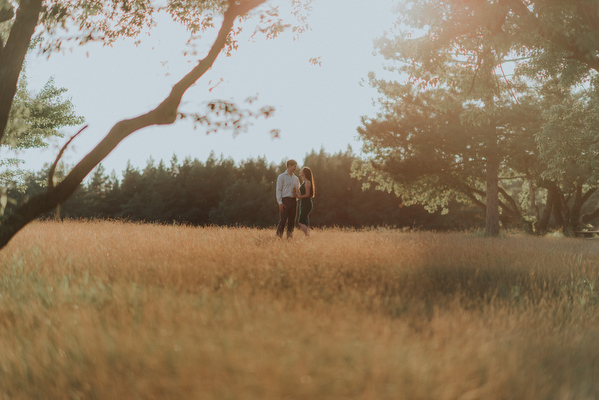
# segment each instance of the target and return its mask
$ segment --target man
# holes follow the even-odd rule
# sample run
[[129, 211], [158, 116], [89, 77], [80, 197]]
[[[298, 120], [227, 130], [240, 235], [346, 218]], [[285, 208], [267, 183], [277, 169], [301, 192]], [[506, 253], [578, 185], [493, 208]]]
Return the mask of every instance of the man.
[[277, 235], [282, 238], [285, 229], [285, 225], [287, 225], [287, 238], [291, 238], [294, 228], [297, 204], [297, 200], [294, 196], [295, 192], [299, 193], [299, 178], [293, 174], [297, 168], [297, 162], [291, 159], [286, 162], [287, 170], [278, 176], [276, 190], [276, 198], [279, 205], [280, 218], [277, 229]]

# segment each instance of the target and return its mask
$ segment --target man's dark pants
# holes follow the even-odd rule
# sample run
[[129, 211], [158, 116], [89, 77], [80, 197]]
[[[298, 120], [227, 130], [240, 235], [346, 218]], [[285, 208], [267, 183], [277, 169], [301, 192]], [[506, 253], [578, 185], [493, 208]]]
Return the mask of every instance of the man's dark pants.
[[296, 212], [297, 204], [296, 198], [286, 197], [282, 199], [284, 210], [280, 214], [280, 220], [278, 224], [277, 231], [277, 236], [282, 237], [285, 229], [285, 225], [287, 225], [287, 237], [291, 237], [294, 229], [295, 223]]

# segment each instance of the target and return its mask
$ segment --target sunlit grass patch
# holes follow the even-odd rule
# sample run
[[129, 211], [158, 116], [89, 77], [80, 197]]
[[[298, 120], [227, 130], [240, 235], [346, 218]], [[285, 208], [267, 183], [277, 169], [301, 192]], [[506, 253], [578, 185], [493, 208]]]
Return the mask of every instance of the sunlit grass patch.
[[292, 240], [278, 240], [272, 230], [209, 227], [203, 228], [109, 222], [34, 223], [22, 231], [0, 255], [0, 398], [205, 398], [209, 399], [320, 398], [432, 399], [501, 398], [535, 399], [592, 398], [599, 396], [598, 306], [598, 250], [593, 241], [513, 235], [500, 238], [484, 238], [466, 234], [406, 233], [390, 230], [315, 230], [309, 239], [297, 234]]

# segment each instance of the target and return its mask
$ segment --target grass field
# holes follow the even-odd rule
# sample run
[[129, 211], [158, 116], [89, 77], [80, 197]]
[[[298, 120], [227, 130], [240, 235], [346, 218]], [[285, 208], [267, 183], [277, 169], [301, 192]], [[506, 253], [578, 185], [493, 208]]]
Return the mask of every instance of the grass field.
[[502, 399], [599, 399], [599, 241], [553, 237], [540, 238], [514, 234], [498, 238], [485, 238], [472, 234], [406, 233], [390, 230], [315, 230], [308, 240], [298, 231], [292, 240], [278, 240], [272, 230], [180, 227], [109, 222], [72, 222], [35, 222], [20, 232], [0, 255], [0, 399]]

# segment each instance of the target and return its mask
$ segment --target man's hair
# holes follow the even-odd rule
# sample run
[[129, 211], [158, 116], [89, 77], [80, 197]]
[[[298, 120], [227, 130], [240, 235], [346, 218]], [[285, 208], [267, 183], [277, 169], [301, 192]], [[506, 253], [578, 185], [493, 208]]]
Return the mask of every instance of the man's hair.
[[297, 162], [295, 160], [291, 159], [289, 159], [286, 164], [287, 168], [289, 168], [291, 166], [297, 165]]

